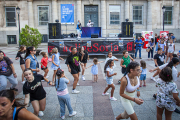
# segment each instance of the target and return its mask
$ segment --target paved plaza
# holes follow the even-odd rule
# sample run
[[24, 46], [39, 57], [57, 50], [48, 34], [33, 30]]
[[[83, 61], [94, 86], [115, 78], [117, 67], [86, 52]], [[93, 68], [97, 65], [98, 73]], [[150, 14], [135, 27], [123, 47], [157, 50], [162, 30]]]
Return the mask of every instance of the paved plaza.
[[[86, 81], [79, 80], [80, 86], [77, 86], [77, 89], [81, 92], [78, 94], [71, 94], [73, 79], [72, 75], [68, 71], [65, 61], [61, 61], [61, 66], [65, 73], [65, 74], [69, 79], [71, 83], [67, 86], [70, 94], [72, 106], [73, 110], [77, 111], [77, 115], [73, 117], [69, 117], [67, 109], [66, 107], [66, 120], [114, 120], [116, 116], [123, 112], [124, 110], [123, 106], [122, 106], [119, 93], [120, 87], [118, 80], [123, 76], [121, 72], [120, 61], [122, 57], [120, 56], [115, 56], [120, 60], [115, 62], [117, 66], [114, 71], [118, 73], [114, 78], [115, 90], [114, 97], [118, 99], [117, 101], [110, 101], [108, 96], [103, 96], [101, 95], [104, 90], [106, 86], [105, 76], [103, 70], [104, 72], [104, 63], [100, 63], [98, 66], [99, 74], [98, 73], [99, 78], [97, 83], [92, 82], [91, 68], [86, 69], [85, 74]], [[140, 88], [141, 94], [140, 98], [144, 100], [144, 102], [141, 106], [136, 104], [134, 108], [139, 120], [156, 120], [156, 106], [155, 99], [151, 96], [158, 91], [155, 86], [155, 82], [149, 79], [154, 74], [148, 72], [146, 81], [148, 86]], [[56, 91], [54, 86], [50, 86], [45, 82], [43, 82], [44, 89], [45, 89], [47, 94], [46, 101], [46, 108], [44, 112], [44, 116], [39, 118], [43, 120], [57, 120], [62, 119], [58, 116], [60, 116], [60, 106], [57, 98]], [[22, 72], [19, 64], [19, 60], [15, 60], [15, 57], [18, 50], [18, 46], [14, 47], [0, 47], [0, 50], [4, 51], [7, 56], [10, 57], [14, 64], [16, 73], [17, 73], [19, 82], [17, 88], [19, 89], [17, 97], [24, 97], [23, 94], [22, 89], [21, 76]], [[143, 48], [142, 53], [142, 57], [146, 62], [148, 71], [154, 68], [154, 62], [147, 59], [147, 52]], [[90, 56], [90, 60], [88, 61], [87, 66], [91, 65], [93, 63], [92, 58], [97, 57], [99, 61], [105, 61], [105, 56]], [[172, 120], [180, 120], [180, 114], [174, 113], [172, 115]], [[50, 81], [52, 78], [53, 72], [51, 69], [48, 74]], [[39, 50], [40, 49], [47, 52], [47, 46], [40, 46]], [[180, 44], [178, 42], [176, 45], [176, 54], [179, 50]], [[176, 83], [178, 87], [180, 93], [180, 77]], [[32, 104], [28, 109], [29, 111], [33, 112]], [[39, 63], [42, 57], [43, 56], [37, 56]], [[52, 63], [51, 61], [48, 65], [49, 69]], [[7, 88], [11, 87], [9, 81]], [[139, 63], [140, 59], [134, 59]], [[177, 67], [178, 71], [180, 70], [180, 66]], [[39, 74], [43, 74], [43, 71], [40, 71]], [[110, 93], [110, 89], [108, 92]], [[164, 120], [164, 114], [163, 117]], [[62, 57], [65, 58], [67, 57]]]

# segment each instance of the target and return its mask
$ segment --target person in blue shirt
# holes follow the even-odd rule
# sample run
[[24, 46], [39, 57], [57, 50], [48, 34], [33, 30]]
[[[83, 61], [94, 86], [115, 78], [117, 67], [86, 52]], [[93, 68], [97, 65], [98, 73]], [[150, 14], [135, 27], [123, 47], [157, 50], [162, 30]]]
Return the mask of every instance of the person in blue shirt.
[[139, 36], [138, 39], [137, 38], [135, 42], [136, 46], [135, 59], [136, 59], [138, 49], [139, 51], [139, 58], [142, 59], [141, 56], [141, 47], [143, 43], [141, 39], [140, 38]]

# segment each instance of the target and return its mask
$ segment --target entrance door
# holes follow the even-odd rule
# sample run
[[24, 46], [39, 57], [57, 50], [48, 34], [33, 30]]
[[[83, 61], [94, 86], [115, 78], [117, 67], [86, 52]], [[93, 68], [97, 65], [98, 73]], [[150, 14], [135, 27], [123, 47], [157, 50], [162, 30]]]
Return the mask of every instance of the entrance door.
[[89, 7], [89, 5], [85, 5], [84, 8], [84, 26], [87, 26], [88, 21], [91, 20], [91, 22], [95, 22], [94, 23], [93, 27], [98, 27], [98, 6], [94, 6], [90, 5]]

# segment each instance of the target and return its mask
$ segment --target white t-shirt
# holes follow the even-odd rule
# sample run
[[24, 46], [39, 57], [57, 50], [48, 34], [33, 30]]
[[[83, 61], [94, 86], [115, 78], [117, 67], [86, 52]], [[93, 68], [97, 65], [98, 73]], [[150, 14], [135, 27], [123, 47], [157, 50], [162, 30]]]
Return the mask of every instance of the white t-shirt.
[[[178, 73], [177, 69], [173, 66], [172, 69], [172, 73], [173, 81], [177, 81], [178, 77], [177, 78]], [[160, 71], [161, 70], [167, 66], [168, 64], [167, 62], [166, 64], [159, 66]]]
[[[114, 56], [110, 57], [112, 58], [107, 57], [109, 58], [106, 58], [105, 63], [106, 65], [106, 63], [109, 59], [113, 59], [111, 60], [116, 59], [118, 59]], [[114, 62], [114, 69], [116, 67], [115, 60]]]

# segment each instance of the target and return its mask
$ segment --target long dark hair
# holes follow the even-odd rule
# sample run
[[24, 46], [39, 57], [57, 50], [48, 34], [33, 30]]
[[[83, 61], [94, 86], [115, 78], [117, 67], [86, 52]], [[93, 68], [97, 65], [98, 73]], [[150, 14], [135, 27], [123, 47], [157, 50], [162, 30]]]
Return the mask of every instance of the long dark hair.
[[[5, 97], [11, 101], [12, 104], [13, 100], [15, 100], [14, 103], [12, 106], [13, 107], [23, 107], [27, 105], [23, 103], [23, 100], [22, 98], [17, 98], [15, 99], [15, 94], [13, 90], [4, 90], [0, 91], [0, 97]], [[20, 102], [21, 100], [22, 102]]]
[[178, 61], [179, 63], [179, 59], [177, 57], [173, 57], [171, 61], [170, 61], [166, 67], [170, 67], [172, 70], [173, 65], [177, 63]]
[[137, 67], [140, 66], [138, 62], [133, 61], [129, 63], [127, 67], [127, 72], [130, 73], [130, 69], [134, 69], [133, 70]]
[[109, 59], [106, 63], [104, 67], [104, 73], [106, 73], [106, 68], [110, 65], [113, 60], [111, 59]]
[[166, 68], [162, 69], [159, 75], [159, 76], [163, 81], [167, 82], [171, 82], [173, 78], [172, 77], [172, 69], [169, 67], [164, 67]]
[[[64, 75], [64, 70], [63, 70], [59, 68], [58, 69], [56, 73], [57, 78], [58, 76], [58, 88], [59, 86], [60, 79], [62, 75], [63, 73]], [[56, 80], [57, 80], [55, 76], [55, 87], [56, 85]]]
[[32, 45], [30, 48], [29, 46], [26, 50], [26, 53], [25, 58], [30, 55], [30, 50], [31, 52], [34, 48]]

